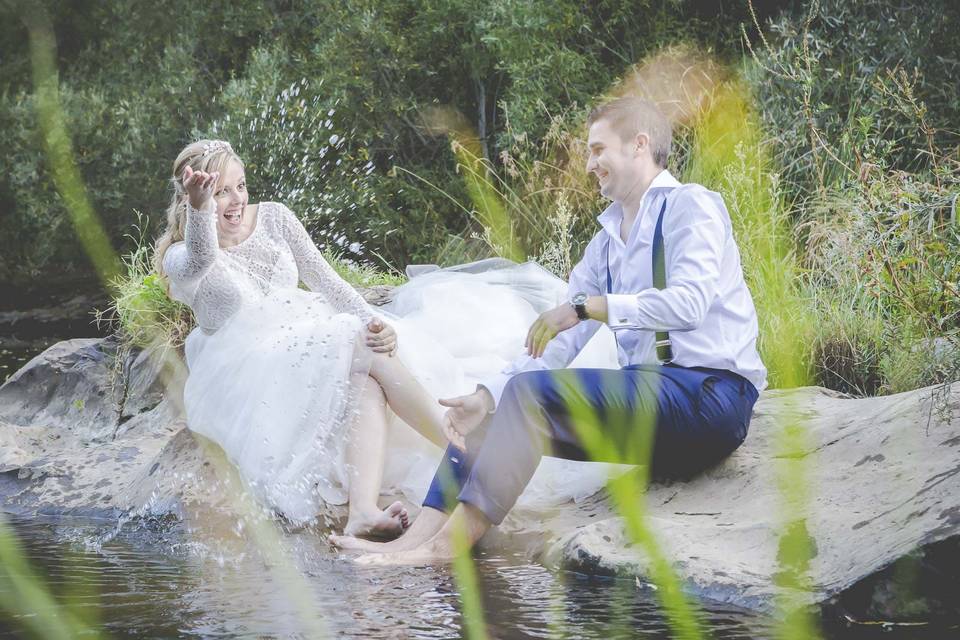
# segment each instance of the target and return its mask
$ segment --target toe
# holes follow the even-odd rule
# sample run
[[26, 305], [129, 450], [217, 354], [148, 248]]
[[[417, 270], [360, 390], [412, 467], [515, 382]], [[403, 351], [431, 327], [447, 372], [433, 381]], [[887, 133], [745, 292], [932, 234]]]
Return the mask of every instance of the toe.
[[401, 514], [406, 512], [403, 505], [400, 501], [396, 501], [387, 507], [384, 511], [388, 516], [393, 517], [399, 516]]

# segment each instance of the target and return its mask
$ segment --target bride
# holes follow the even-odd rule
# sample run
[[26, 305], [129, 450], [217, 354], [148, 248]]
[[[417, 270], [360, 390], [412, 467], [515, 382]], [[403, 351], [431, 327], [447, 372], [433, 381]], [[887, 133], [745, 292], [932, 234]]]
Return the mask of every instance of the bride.
[[[243, 163], [227, 142], [205, 140], [188, 145], [178, 156], [173, 167], [174, 196], [168, 211], [168, 229], [157, 243], [158, 270], [169, 279], [171, 296], [192, 307], [198, 325], [186, 339], [186, 356], [189, 373], [184, 393], [189, 428], [219, 444], [258, 497], [292, 521], [308, 521], [320, 513], [322, 502], [341, 503], [348, 498], [350, 509], [346, 530], [361, 535], [390, 536], [400, 534], [408, 518], [399, 501], [382, 511], [377, 507], [385, 451], [386, 405], [431, 441], [441, 442], [438, 405], [394, 356], [397, 335], [326, 262], [297, 218], [281, 203], [249, 203]], [[311, 292], [297, 288], [301, 280]]]
[[[399, 535], [409, 520], [401, 501], [379, 509], [380, 489], [420, 501], [441, 453], [446, 441], [438, 397], [452, 397], [473, 390], [476, 380], [499, 371], [523, 349], [522, 336], [539, 311], [555, 306], [565, 295], [565, 284], [532, 264], [475, 273], [436, 272], [415, 278], [397, 290], [391, 312], [376, 313], [327, 263], [296, 216], [281, 203], [249, 203], [243, 163], [226, 141], [202, 140], [186, 146], [173, 165], [174, 194], [167, 213], [168, 228], [157, 243], [157, 268], [169, 281], [171, 296], [192, 308], [198, 325], [185, 340], [189, 374], [183, 395], [190, 429], [218, 443], [260, 501], [294, 522], [308, 522], [321, 513], [325, 504], [350, 503], [346, 535], [388, 537]], [[564, 475], [578, 487], [559, 487], [557, 478], [539, 483], [541, 494], [555, 500], [600, 488], [605, 475], [585, 483], [583, 469]]]

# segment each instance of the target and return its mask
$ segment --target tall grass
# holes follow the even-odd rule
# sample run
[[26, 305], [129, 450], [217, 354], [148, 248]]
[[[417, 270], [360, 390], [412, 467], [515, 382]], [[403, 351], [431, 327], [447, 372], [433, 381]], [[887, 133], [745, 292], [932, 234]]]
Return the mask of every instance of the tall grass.
[[[746, 39], [751, 59], [744, 67], [778, 167], [800, 264], [800, 288], [814, 313], [804, 338], [809, 366], [815, 383], [856, 395], [892, 393], [960, 380], [960, 298], [956, 275], [960, 270], [960, 230], [955, 206], [960, 188], [960, 164], [956, 144], [960, 133], [949, 117], [960, 109], [956, 85], [947, 81], [954, 60], [916, 57], [923, 44], [874, 27], [878, 15], [894, 9], [873, 0], [855, 6], [838, 0], [810, 2], [803, 15], [754, 26], [761, 38], [755, 47]], [[902, 8], [897, 14], [908, 18], [903, 29], [942, 38], [932, 11]], [[875, 73], [862, 73], [864, 67], [875, 69]]]
[[[115, 293], [111, 306], [99, 319], [116, 323], [122, 345], [116, 361], [120, 367], [132, 348], [159, 347], [162, 351], [157, 355], [166, 365], [161, 371], [161, 381], [167, 388], [167, 397], [177, 397], [170, 386], [178, 381], [171, 369], [183, 371], [182, 344], [193, 323], [188, 309], [168, 296], [165, 281], [152, 271], [152, 246], [146, 239], [146, 225], [140, 220], [138, 247], [122, 261], [113, 251], [99, 222], [89, 205], [57, 99], [56, 44], [49, 16], [42, 7], [34, 8], [23, 5], [23, 14], [31, 35], [31, 51], [38, 108], [46, 146], [47, 160], [78, 234], [104, 285]], [[99, 632], [66, 603], [58, 602], [27, 562], [18, 541], [0, 516], [0, 585], [10, 597], [0, 603], [0, 614], [17, 616], [31, 633], [43, 638], [99, 637]], [[309, 637], [325, 637], [327, 633], [325, 622], [317, 611], [304, 575], [284, 551], [282, 530], [271, 514], [266, 514], [243, 489], [227, 491], [231, 505], [247, 525], [251, 539], [276, 572], [282, 575], [281, 581]], [[395, 282], [396, 276], [356, 268], [335, 257], [330, 258], [340, 272], [354, 276], [356, 281], [376, 283]], [[210, 449], [209, 443], [201, 439], [198, 444], [221, 478], [229, 476], [232, 470], [219, 449]], [[81, 593], [87, 596], [85, 583], [79, 582], [71, 586], [67, 600]]]
[[74, 156], [71, 138], [60, 101], [59, 75], [56, 64], [56, 40], [51, 21], [45, 7], [39, 4], [33, 5], [23, 2], [17, 4], [29, 33], [30, 53], [38, 121], [49, 169], [59, 195], [67, 205], [66, 209], [74, 231], [102, 281], [109, 282], [120, 272], [120, 266], [107, 234], [92, 206]]

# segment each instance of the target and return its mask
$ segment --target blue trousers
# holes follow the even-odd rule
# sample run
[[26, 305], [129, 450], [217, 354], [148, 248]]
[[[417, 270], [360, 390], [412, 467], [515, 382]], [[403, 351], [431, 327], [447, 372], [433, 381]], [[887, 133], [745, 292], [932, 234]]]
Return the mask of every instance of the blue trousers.
[[505, 388], [496, 412], [467, 437], [467, 452], [448, 446], [422, 505], [447, 512], [459, 500], [480, 509], [494, 525], [501, 522], [529, 482], [543, 455], [579, 460], [650, 465], [653, 477], [684, 477], [701, 471], [730, 454], [744, 441], [758, 391], [749, 381], [734, 373], [723, 370], [665, 365], [638, 365], [620, 369], [565, 369], [527, 372], [514, 375]]

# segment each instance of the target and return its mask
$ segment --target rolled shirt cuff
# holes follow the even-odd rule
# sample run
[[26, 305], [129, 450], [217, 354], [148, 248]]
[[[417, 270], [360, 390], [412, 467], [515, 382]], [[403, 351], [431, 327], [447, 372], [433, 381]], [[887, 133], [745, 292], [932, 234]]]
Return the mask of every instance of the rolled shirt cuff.
[[509, 374], [501, 373], [489, 377], [478, 383], [478, 389], [482, 387], [488, 390], [494, 401], [494, 409], [498, 406], [505, 387], [511, 377]]
[[637, 296], [633, 294], [606, 294], [607, 306], [607, 324], [612, 330], [632, 328], [638, 328], [639, 324], [639, 314], [637, 300]]

